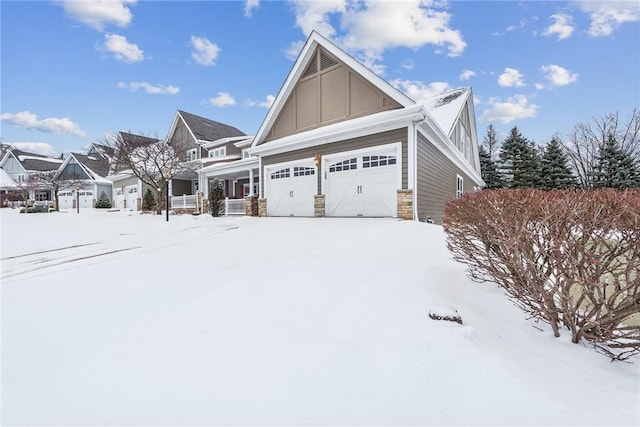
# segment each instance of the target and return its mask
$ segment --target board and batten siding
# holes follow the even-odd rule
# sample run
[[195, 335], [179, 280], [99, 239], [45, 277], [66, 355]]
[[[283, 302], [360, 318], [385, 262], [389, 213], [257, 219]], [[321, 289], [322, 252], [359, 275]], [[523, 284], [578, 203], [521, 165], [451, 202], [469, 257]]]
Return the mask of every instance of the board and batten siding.
[[[263, 177], [264, 175], [264, 167], [274, 164], [312, 158], [318, 153], [322, 156], [360, 149], [374, 147], [385, 144], [401, 142], [402, 146], [402, 188], [407, 188], [407, 142], [408, 128], [401, 128], [376, 134], [340, 141], [330, 143], [303, 149], [262, 157]], [[322, 176], [318, 172], [318, 194], [320, 193]], [[263, 195], [265, 189], [262, 187]], [[323, 170], [320, 166], [319, 171]], [[263, 186], [263, 182], [259, 185]]]
[[450, 160], [422, 135], [418, 133], [416, 154], [417, 158], [417, 206], [418, 220], [423, 221], [429, 216], [436, 224], [442, 224], [445, 204], [449, 201], [457, 198], [457, 175], [461, 176], [463, 180], [463, 192], [474, 191], [475, 182], [463, 172]]

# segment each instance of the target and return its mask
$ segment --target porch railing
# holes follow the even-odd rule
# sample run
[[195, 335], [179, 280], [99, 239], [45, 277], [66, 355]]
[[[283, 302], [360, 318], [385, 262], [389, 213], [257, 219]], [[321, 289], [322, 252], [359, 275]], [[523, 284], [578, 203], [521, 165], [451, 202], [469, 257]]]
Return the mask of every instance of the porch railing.
[[233, 199], [225, 198], [225, 215], [245, 215], [246, 203], [244, 199]]
[[193, 209], [197, 208], [197, 195], [183, 195], [181, 196], [171, 196], [171, 209]]

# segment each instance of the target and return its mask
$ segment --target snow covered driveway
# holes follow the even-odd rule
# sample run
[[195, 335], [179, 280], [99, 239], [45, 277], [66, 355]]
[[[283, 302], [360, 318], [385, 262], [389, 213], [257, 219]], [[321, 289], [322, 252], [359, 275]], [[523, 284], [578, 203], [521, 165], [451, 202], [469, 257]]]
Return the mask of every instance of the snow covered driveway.
[[[494, 285], [476, 285], [465, 277], [464, 266], [451, 262], [440, 226], [384, 219], [226, 218], [172, 216], [168, 224], [158, 216], [99, 211], [23, 215], [3, 208], [0, 212], [2, 239], [2, 425], [450, 425], [638, 425], [640, 421], [640, 364], [614, 363], [588, 349], [534, 328]], [[462, 316], [464, 325], [428, 319], [429, 309], [453, 306]]]

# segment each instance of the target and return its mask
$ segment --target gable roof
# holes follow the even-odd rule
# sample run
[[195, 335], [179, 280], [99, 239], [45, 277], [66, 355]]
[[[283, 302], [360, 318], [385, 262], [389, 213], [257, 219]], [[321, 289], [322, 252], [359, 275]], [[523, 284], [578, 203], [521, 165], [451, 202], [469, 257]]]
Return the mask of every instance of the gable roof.
[[10, 155], [18, 161], [25, 171], [40, 172], [55, 170], [63, 163], [63, 160], [46, 156], [40, 154], [32, 153], [16, 149], [10, 149], [6, 154], [2, 162], [3, 164]]
[[383, 79], [329, 40], [314, 30], [310, 35], [280, 90], [255, 136], [252, 147], [262, 144], [279, 115], [291, 93], [312, 59], [317, 47], [320, 46], [340, 61], [360, 75], [376, 88], [384, 93], [403, 107], [413, 106], [415, 102], [399, 90]]
[[135, 147], [147, 145], [154, 143], [159, 141], [159, 139], [130, 133], [122, 131], [118, 132], [118, 140], [123, 143]]
[[459, 117], [465, 104], [471, 93], [471, 88], [460, 88], [440, 94], [428, 99], [424, 103], [429, 112], [444, 132], [449, 136], [456, 121]]
[[105, 145], [96, 143], [92, 143], [87, 149], [85, 154], [89, 154], [93, 149], [103, 157], [108, 158], [113, 158], [115, 153], [115, 149], [116, 148]]
[[12, 179], [10, 177], [4, 170], [0, 168], [0, 188], [13, 188], [18, 186], [18, 184]]
[[104, 179], [109, 173], [110, 164], [108, 160], [104, 158], [98, 158], [77, 153], [70, 153], [59, 168], [59, 173], [62, 173], [71, 160], [74, 159], [89, 177], [93, 181], [107, 183], [111, 184], [111, 181]]
[[240, 136], [246, 136], [246, 134], [234, 127], [180, 110], [178, 110], [175, 117], [169, 135], [170, 137], [173, 133], [177, 125], [177, 121], [180, 117], [187, 127], [196, 141], [215, 141], [219, 139]]

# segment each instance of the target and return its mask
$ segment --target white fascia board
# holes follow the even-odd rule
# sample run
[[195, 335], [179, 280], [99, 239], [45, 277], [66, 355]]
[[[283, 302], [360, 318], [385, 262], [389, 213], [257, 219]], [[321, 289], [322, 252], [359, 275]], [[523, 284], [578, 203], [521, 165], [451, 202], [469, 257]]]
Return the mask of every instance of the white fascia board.
[[179, 111], [176, 111], [176, 115], [174, 116], [174, 120], [170, 129], [170, 130], [165, 139], [166, 142], [170, 141], [177, 126], [178, 119], [182, 120], [189, 133], [193, 139], [194, 141], [198, 142], [198, 140], [195, 136], [190, 128], [187, 123], [181, 115]]
[[234, 137], [227, 137], [218, 139], [214, 141], [202, 140], [197, 140], [196, 142], [201, 145], [204, 149], [208, 149], [229, 143], [229, 142], [240, 141], [233, 145], [239, 146], [237, 145], [243, 143], [247, 144], [245, 140], [252, 138], [251, 136], [236, 136]]
[[421, 133], [442, 153], [457, 166], [467, 174], [474, 182], [480, 186], [486, 185], [477, 171], [473, 169], [463, 156], [453, 145], [448, 138], [439, 127], [432, 125], [435, 123], [429, 123], [425, 121], [418, 126], [418, 131]]
[[222, 163], [217, 163], [213, 165], [202, 168], [197, 171], [198, 174], [204, 174], [212, 176], [217, 174], [230, 173], [234, 173], [239, 172], [246, 171], [250, 169], [257, 169], [259, 165], [258, 158], [254, 157], [240, 160]]
[[245, 137], [246, 139], [241, 140], [238, 142], [234, 143], [234, 146], [238, 148], [244, 148], [249, 146], [252, 144], [254, 137], [252, 136], [248, 136], [250, 137]]
[[314, 30], [310, 35], [290, 72], [278, 93], [273, 103], [255, 136], [252, 147], [261, 145], [282, 109], [284, 104], [295, 87], [297, 81], [306, 68], [310, 58], [315, 51], [316, 47], [320, 46], [328, 52], [364, 78], [374, 86], [404, 107], [412, 106], [416, 104], [413, 100], [352, 57], [332, 42]]
[[467, 103], [469, 110], [469, 116], [472, 134], [472, 139], [474, 146], [474, 153], [475, 151], [474, 160], [476, 170], [480, 170], [479, 149], [479, 142], [477, 132], [476, 122], [475, 115], [475, 109], [472, 88], [469, 88], [469, 94]]
[[413, 122], [419, 122], [425, 119], [427, 112], [424, 106], [420, 105], [377, 113], [351, 120], [330, 125], [300, 133], [283, 137], [247, 150], [251, 154], [256, 154], [261, 156], [277, 154], [334, 142], [382, 132], [406, 126]]

